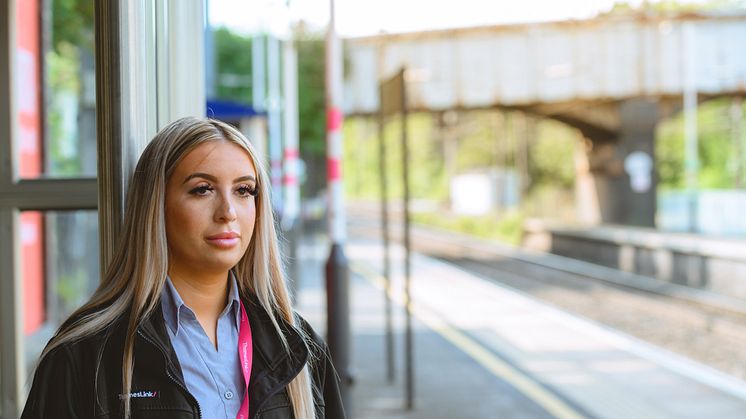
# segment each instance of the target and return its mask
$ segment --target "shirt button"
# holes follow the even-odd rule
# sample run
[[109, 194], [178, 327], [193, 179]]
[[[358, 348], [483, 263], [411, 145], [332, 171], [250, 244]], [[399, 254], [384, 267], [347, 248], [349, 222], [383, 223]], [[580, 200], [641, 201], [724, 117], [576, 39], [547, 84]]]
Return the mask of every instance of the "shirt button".
[[227, 391], [224, 393], [224, 397], [228, 400], [231, 400], [233, 397], [234, 396], [232, 392], [231, 391]]

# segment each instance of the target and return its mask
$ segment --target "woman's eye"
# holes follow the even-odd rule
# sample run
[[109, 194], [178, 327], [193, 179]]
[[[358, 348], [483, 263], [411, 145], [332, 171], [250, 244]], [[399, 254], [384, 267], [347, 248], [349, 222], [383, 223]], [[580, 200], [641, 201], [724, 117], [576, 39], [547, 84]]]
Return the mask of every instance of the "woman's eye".
[[202, 196], [207, 195], [207, 193], [213, 190], [213, 188], [209, 186], [205, 185], [201, 186], [199, 186], [191, 190], [189, 193], [193, 195]]
[[258, 192], [257, 188], [255, 187], [250, 187], [246, 185], [238, 187], [237, 189], [237, 193], [241, 196], [245, 197], [252, 196], [256, 196]]

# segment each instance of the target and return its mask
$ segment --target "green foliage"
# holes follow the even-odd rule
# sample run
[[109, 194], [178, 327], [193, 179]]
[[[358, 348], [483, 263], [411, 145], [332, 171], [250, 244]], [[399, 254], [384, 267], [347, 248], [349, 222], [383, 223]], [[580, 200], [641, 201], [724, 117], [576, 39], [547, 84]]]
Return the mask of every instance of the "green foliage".
[[[379, 144], [377, 122], [373, 119], [356, 118], [347, 120], [344, 125], [344, 168], [346, 195], [356, 198], [376, 199], [380, 198]], [[408, 117], [410, 197], [414, 199], [443, 200], [447, 197], [447, 185], [444, 177], [442, 160], [439, 151], [434, 148], [431, 116], [427, 114], [413, 114]], [[384, 127], [386, 170], [389, 199], [398, 199], [403, 198], [401, 124], [400, 120], [393, 120]]]
[[301, 157], [305, 161], [307, 176], [302, 188], [302, 196], [315, 196], [326, 187], [326, 116], [325, 85], [325, 47], [323, 33], [308, 32], [302, 27], [298, 27], [295, 32], [296, 48], [298, 56], [298, 77], [299, 145]]
[[60, 276], [57, 280], [57, 295], [59, 299], [60, 307], [57, 309], [62, 313], [70, 313], [85, 302], [85, 296], [89, 295], [87, 276], [84, 270], [79, 267], [73, 271]]
[[[459, 116], [461, 122], [456, 130], [461, 135], [458, 141], [456, 156], [456, 174], [498, 166], [511, 168], [515, 163], [514, 153], [518, 142], [509, 117], [501, 124], [493, 112], [477, 111]], [[449, 184], [446, 177], [442, 134], [437, 132], [435, 117], [428, 114], [416, 114], [409, 117], [410, 163], [410, 185], [413, 197], [440, 202], [447, 201]], [[538, 121], [537, 137], [532, 140], [529, 167], [533, 187], [548, 185], [565, 189], [574, 187], [574, 149], [577, 138], [576, 132], [560, 123], [548, 121]], [[358, 118], [345, 122], [345, 166], [347, 193], [350, 197], [365, 198], [375, 198], [380, 196], [378, 181], [372, 183], [369, 179], [378, 179], [378, 158], [377, 121]], [[390, 196], [397, 198], [402, 196], [401, 166], [400, 121], [394, 120], [385, 125], [387, 172]]]
[[574, 190], [566, 187], [560, 187], [551, 183], [544, 183], [540, 184], [533, 184], [530, 191], [521, 204], [521, 211], [527, 218], [531, 217], [554, 220], [565, 223], [572, 223], [576, 221], [575, 200]]
[[78, 75], [80, 70], [80, 52], [78, 47], [70, 44], [64, 43], [57, 49], [52, 51], [48, 51], [45, 57], [45, 63], [48, 69], [48, 75], [47, 80], [52, 91], [61, 90], [78, 93], [81, 87], [81, 81]]
[[[443, 139], [444, 135], [438, 131], [435, 116], [428, 114], [414, 114], [409, 117], [410, 156], [409, 163], [411, 198], [448, 205], [450, 180], [447, 176], [496, 167], [514, 167], [516, 145], [519, 144], [516, 123], [518, 115], [512, 117], [492, 111], [477, 111], [459, 115], [457, 126], [449, 128], [459, 138], [456, 153], [456, 173], [446, 173]], [[546, 215], [548, 211], [557, 212], [558, 208], [551, 202], [567, 201], [564, 196], [571, 195], [575, 177], [574, 154], [578, 136], [577, 132], [563, 124], [548, 120], [537, 120], [530, 145], [529, 170], [529, 195], [524, 198], [524, 214]], [[380, 179], [377, 123], [375, 119], [356, 118], [345, 121], [344, 138], [345, 142], [344, 157], [345, 186], [347, 196], [354, 199], [378, 199], [380, 195]], [[389, 198], [398, 199], [402, 197], [401, 128], [399, 120], [395, 119], [385, 125], [384, 132], [386, 147], [386, 172]], [[544, 197], [551, 197], [548, 202]]]
[[92, 51], [94, 50], [94, 0], [53, 0], [52, 5], [52, 47], [57, 53], [61, 53], [59, 50], [65, 46], [74, 46]]
[[58, 176], [72, 176], [80, 174], [82, 165], [80, 160], [78, 127], [72, 129], [64, 123], [64, 117], [77, 113], [78, 99], [82, 92], [81, 74], [88, 70], [83, 68], [84, 57], [92, 65], [94, 50], [94, 0], [54, 0], [49, 5], [50, 25], [51, 31], [49, 35], [50, 49], [44, 52], [45, 74], [49, 98], [45, 116], [49, 139], [46, 149], [49, 166], [49, 173]]
[[508, 155], [512, 154], [514, 141], [509, 129], [499, 129], [496, 124], [495, 112], [483, 111], [475, 111], [468, 113], [463, 113], [459, 116], [461, 125], [459, 143], [456, 166], [458, 172], [466, 172], [471, 170], [487, 168], [496, 165], [500, 165]]
[[50, 168], [50, 172], [60, 176], [71, 176], [79, 174], [82, 169], [80, 157], [76, 150], [72, 155], [64, 149], [70, 149], [69, 144], [66, 148], [65, 143], [77, 142], [77, 137], [74, 132], [70, 132], [64, 125], [63, 116], [72, 110], [66, 108], [65, 98], [70, 98], [77, 103], [77, 99], [81, 92], [81, 81], [79, 75], [81, 70], [79, 48], [65, 42], [56, 50], [48, 51], [45, 58], [48, 86], [51, 98], [47, 111], [46, 119], [49, 131], [48, 135], [50, 140], [48, 145]]
[[[538, 121], [531, 144], [529, 167], [531, 183], [530, 191], [520, 207], [511, 211], [480, 216], [456, 215], [446, 210], [448, 201], [449, 181], [445, 172], [443, 134], [438, 131], [435, 116], [423, 113], [410, 115], [408, 122], [410, 146], [409, 166], [411, 199], [435, 203], [440, 210], [414, 213], [413, 218], [415, 222], [457, 232], [518, 244], [521, 240], [523, 219], [528, 216], [542, 216], [571, 217], [561, 207], [572, 208], [572, 188], [574, 184], [574, 152], [578, 137], [577, 132], [560, 123], [543, 120]], [[513, 167], [519, 135], [516, 127], [518, 115], [509, 116], [487, 111], [476, 111], [468, 114], [459, 114], [457, 126], [449, 128], [459, 136], [455, 174], [501, 166]], [[349, 198], [371, 200], [380, 198], [379, 144], [376, 118], [356, 118], [346, 120], [344, 128], [344, 164], [346, 193]], [[401, 129], [400, 120], [395, 118], [384, 126], [386, 166], [389, 199], [402, 199]]]
[[379, 144], [375, 120], [369, 119], [357, 118], [346, 120], [343, 127], [344, 150], [343, 163], [343, 171], [345, 182], [346, 195], [357, 198], [376, 199], [380, 198]]
[[[326, 112], [325, 114], [324, 43], [323, 34], [307, 32], [302, 28], [297, 28], [295, 35], [295, 43], [298, 56], [298, 101], [299, 123], [299, 143], [300, 153], [307, 166], [307, 178], [303, 188], [304, 197], [314, 195], [325, 186], [325, 158], [326, 148], [325, 136]], [[235, 33], [224, 27], [214, 29], [214, 38], [216, 66], [216, 94], [217, 98], [251, 104], [253, 92], [251, 84], [252, 66], [252, 38]]]
[[684, 141], [682, 123], [681, 117], [676, 117], [658, 124], [656, 135], [655, 152], [655, 157], [657, 168], [659, 181], [658, 186], [661, 189], [679, 189], [685, 187], [684, 168]]
[[574, 155], [579, 139], [577, 132], [568, 126], [553, 120], [546, 119], [541, 121], [537, 127], [537, 136], [531, 147], [530, 160], [531, 188], [538, 188], [551, 185], [563, 189], [569, 189], [574, 186], [575, 178], [575, 172]]
[[701, 164], [699, 176], [699, 187], [709, 189], [721, 189], [732, 188], [734, 184], [733, 174], [729, 169], [729, 163], [732, 157], [737, 157], [730, 135], [730, 122], [728, 116], [728, 107], [731, 102], [727, 99], [716, 101], [701, 108], [697, 115], [699, 131], [699, 142], [698, 147]]
[[[699, 166], [698, 187], [706, 189], [730, 189], [739, 186], [739, 181], [736, 177], [736, 166], [744, 166], [743, 157], [739, 155], [738, 146], [733, 140], [731, 132], [730, 108], [731, 103], [729, 98], [707, 101], [699, 106], [697, 115], [698, 135], [698, 150]], [[659, 187], [664, 190], [681, 189], [686, 187], [685, 179], [684, 130], [684, 114], [680, 112], [672, 117], [660, 123], [657, 130], [655, 157], [658, 165]], [[742, 124], [746, 127], [746, 119], [742, 117]], [[743, 106], [741, 114], [745, 115]]]
[[702, 2], [698, 2], [675, 0], [662, 0], [655, 2], [644, 2], [634, 7], [624, 0], [618, 0], [611, 9], [610, 14], [616, 14], [633, 11], [642, 11], [659, 13], [676, 12], [689, 12], [727, 10], [736, 10], [746, 8], [746, 1], [742, 0], [711, 0]]
[[524, 217], [520, 211], [513, 211], [502, 215], [492, 214], [481, 216], [457, 216], [445, 214], [441, 212], [421, 213], [414, 213], [411, 219], [416, 223], [487, 239], [494, 239], [516, 245], [520, 244], [522, 236]]
[[251, 77], [252, 71], [252, 39], [233, 32], [223, 26], [213, 30], [213, 37], [215, 48], [216, 72], [216, 98], [236, 101], [242, 103], [252, 103], [252, 95]]
[[325, 49], [323, 37], [309, 34], [298, 35], [296, 43], [298, 56], [298, 79], [299, 91], [298, 95], [300, 151], [303, 156], [312, 155], [321, 156], [325, 155], [326, 116], [325, 109], [325, 69], [324, 65]]

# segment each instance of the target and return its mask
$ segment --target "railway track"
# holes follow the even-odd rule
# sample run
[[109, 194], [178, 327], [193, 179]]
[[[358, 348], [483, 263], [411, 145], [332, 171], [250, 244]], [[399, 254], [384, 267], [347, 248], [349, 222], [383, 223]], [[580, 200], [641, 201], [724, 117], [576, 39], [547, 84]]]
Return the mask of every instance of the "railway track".
[[[510, 252], [498, 244], [492, 245], [461, 235], [413, 225], [411, 234], [413, 250], [458, 266], [483, 278], [513, 288], [572, 313], [579, 315], [685, 356], [739, 378], [746, 379], [746, 312], [697, 302], [696, 290], [688, 290], [687, 295], [667, 294], [639, 288], [632, 284], [621, 285], [594, 277], [586, 272], [574, 272], [570, 269], [558, 269], [550, 264], [542, 264], [540, 259], [529, 262], [511, 257]], [[355, 212], [349, 230], [352, 237], [380, 238], [380, 223], [370, 214]], [[400, 225], [395, 223], [390, 229], [392, 240], [401, 240]]]

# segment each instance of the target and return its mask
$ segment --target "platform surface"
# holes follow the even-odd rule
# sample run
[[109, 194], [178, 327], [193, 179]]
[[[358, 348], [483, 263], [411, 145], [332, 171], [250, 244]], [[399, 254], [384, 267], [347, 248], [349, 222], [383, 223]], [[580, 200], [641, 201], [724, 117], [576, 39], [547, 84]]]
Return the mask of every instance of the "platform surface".
[[[351, 270], [350, 300], [352, 336], [352, 370], [356, 381], [351, 390], [352, 402], [351, 417], [355, 419], [382, 418], [716, 418], [725, 419], [746, 417], [746, 383], [708, 367], [582, 318], [564, 312], [510, 288], [498, 285], [447, 263], [419, 254], [413, 254], [411, 283], [414, 344], [414, 410], [405, 410], [403, 274], [403, 250], [393, 247], [392, 301], [395, 330], [395, 381], [389, 382], [386, 376], [384, 281], [381, 277], [382, 247], [375, 241], [350, 240], [345, 247]], [[302, 272], [298, 302], [300, 311], [322, 335], [326, 327], [325, 317], [326, 297], [322, 275], [329, 248], [323, 241], [306, 239], [299, 252]]]

